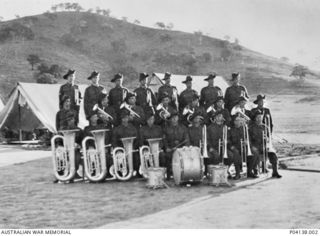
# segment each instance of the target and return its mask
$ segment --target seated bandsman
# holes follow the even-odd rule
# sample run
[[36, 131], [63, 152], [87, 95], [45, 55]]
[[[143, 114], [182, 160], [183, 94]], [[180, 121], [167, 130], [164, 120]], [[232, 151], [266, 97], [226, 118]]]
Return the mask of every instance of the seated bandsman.
[[165, 93], [162, 93], [161, 101], [156, 108], [156, 114], [155, 123], [159, 125], [163, 128], [167, 125], [169, 117], [170, 117], [172, 113], [176, 113], [178, 111], [170, 105], [170, 97], [168, 93], [164, 92]]
[[109, 98], [109, 105], [114, 108], [119, 119], [120, 113], [120, 107], [121, 105], [124, 101], [129, 91], [127, 88], [123, 87], [123, 80], [124, 78], [122, 74], [118, 73], [112, 78], [111, 82], [115, 83], [115, 87], [110, 90], [108, 100]]
[[254, 122], [250, 127], [249, 132], [250, 136], [250, 140], [252, 147], [252, 154], [258, 157], [258, 163], [256, 164], [255, 171], [256, 175], [258, 173], [258, 169], [256, 168], [260, 168], [260, 162], [262, 162], [262, 171], [268, 172], [267, 168], [264, 164], [263, 155], [265, 150], [266, 159], [268, 157], [273, 169], [272, 177], [279, 178], [283, 177], [278, 173], [277, 166], [277, 164], [278, 160], [276, 154], [273, 152], [268, 152], [268, 150], [267, 149], [263, 150], [263, 149], [267, 144], [267, 140], [265, 140], [263, 136], [263, 132], [266, 131], [265, 126], [262, 122], [263, 118], [263, 114], [259, 110], [255, 110], [257, 111], [253, 114]]
[[[61, 98], [61, 106], [62, 108], [57, 112], [56, 117], [56, 129], [57, 131], [62, 130], [75, 129], [73, 128], [77, 126], [78, 122], [78, 115], [77, 111], [71, 109], [71, 98], [68, 96], [66, 95]], [[73, 127], [70, 127], [71, 124]]]
[[136, 104], [144, 109], [146, 109], [149, 107], [155, 107], [157, 102], [155, 95], [152, 89], [148, 87], [148, 76], [150, 76], [146, 73], [140, 73], [139, 78], [140, 83], [140, 87], [136, 88], [134, 91], [136, 94]]
[[[124, 109], [120, 111], [121, 124], [113, 129], [112, 138], [112, 147], [114, 148], [119, 147], [123, 147], [123, 144], [121, 140], [123, 138], [134, 137], [136, 138], [133, 143], [133, 150], [134, 150], [138, 149], [138, 142], [139, 144], [138, 136], [138, 132], [136, 128], [129, 122], [130, 118], [130, 113], [128, 110]], [[133, 156], [133, 162], [134, 170], [138, 172], [140, 164], [139, 153], [134, 151]]]
[[[223, 148], [225, 144], [224, 142], [228, 142], [228, 140], [223, 140], [224, 137], [223, 132], [227, 132], [226, 134], [228, 138], [228, 130], [224, 131], [225, 121], [223, 115], [223, 113], [217, 112], [213, 118], [213, 123], [209, 126], [207, 130], [209, 157], [209, 163], [215, 165], [217, 165], [221, 163], [228, 165], [230, 168], [231, 164], [235, 164], [236, 174], [235, 179], [239, 179], [240, 177], [240, 173], [241, 159], [240, 155], [238, 155], [234, 156], [231, 151], [227, 149], [226, 151], [227, 155], [227, 158], [224, 158], [224, 152]], [[220, 147], [219, 142], [220, 140], [221, 145]]]
[[113, 130], [111, 129], [119, 124], [116, 113], [113, 107], [109, 106], [108, 103], [108, 96], [106, 93], [102, 93], [100, 96], [98, 105], [100, 109], [97, 109], [97, 114], [99, 119], [98, 123], [103, 125], [106, 129]]
[[[96, 130], [102, 129], [106, 129], [103, 123], [99, 122], [99, 115], [95, 112], [96, 113], [91, 113], [91, 115], [89, 119], [89, 125], [85, 127], [83, 132], [85, 137], [89, 136], [92, 137], [93, 135], [91, 131]], [[90, 140], [86, 143], [88, 143], [88, 147], [93, 146], [91, 147], [95, 146], [95, 144], [93, 140]], [[106, 142], [104, 143], [108, 144], [109, 139], [107, 135], [106, 136]]]
[[195, 95], [199, 94], [193, 89], [192, 88], [192, 78], [189, 74], [184, 81], [181, 83], [184, 83], [186, 85], [186, 89], [180, 93], [179, 98], [179, 112], [181, 113], [186, 106], [192, 102], [194, 95]]
[[230, 126], [231, 118], [230, 114], [228, 110], [224, 108], [224, 100], [222, 96], [218, 96], [216, 101], [214, 105], [212, 105], [208, 108], [206, 112], [207, 112], [207, 116], [209, 117], [210, 122], [213, 122], [215, 115], [219, 113], [222, 114], [222, 115], [224, 119], [224, 124], [228, 126]]
[[188, 127], [188, 131], [190, 143], [191, 146], [196, 146], [201, 148], [200, 145], [201, 142], [203, 142], [202, 137], [202, 131], [203, 117], [201, 113], [197, 112], [194, 112], [190, 117], [190, 121], [192, 122], [190, 127]]
[[172, 173], [172, 157], [173, 153], [176, 149], [181, 147], [184, 146], [189, 146], [190, 144], [187, 128], [183, 125], [179, 124], [179, 116], [177, 111], [171, 114], [169, 120], [169, 124], [164, 129], [164, 135], [163, 140], [165, 152], [166, 164], [167, 172], [167, 176], [168, 180], [171, 177]]
[[267, 118], [268, 116], [269, 118], [271, 133], [273, 132], [273, 125], [271, 113], [269, 108], [264, 107], [265, 101], [266, 96], [261, 94], [258, 94], [256, 100], [252, 103], [257, 104], [257, 107], [256, 107], [251, 110], [251, 111], [252, 116], [254, 114], [258, 111], [260, 111], [263, 115], [263, 124], [266, 124]]
[[214, 72], [213, 74], [209, 74], [207, 78], [203, 80], [208, 81], [208, 86], [202, 88], [200, 96], [200, 106], [202, 106], [206, 109], [210, 106], [214, 104], [218, 96], [223, 96], [223, 93], [219, 86], [214, 86], [214, 79], [216, 78], [216, 74]]
[[128, 92], [124, 102], [121, 106], [121, 111], [124, 110], [124, 109], [129, 111], [130, 113], [130, 117], [129, 121], [138, 131], [140, 127], [145, 124], [145, 116], [144, 111], [142, 108], [142, 107], [136, 105], [136, 94], [131, 92]]
[[[241, 140], [243, 140], [243, 144], [247, 146], [248, 142], [245, 138], [242, 120], [240, 117], [236, 117], [234, 121], [234, 125], [232, 126], [228, 132], [228, 148], [231, 150], [233, 157], [234, 160], [242, 160], [241, 162], [245, 161], [243, 160], [242, 159], [242, 154], [244, 158], [245, 157], [246, 153], [241, 153], [242, 148], [241, 147]], [[247, 176], [250, 178], [258, 178], [258, 177], [253, 171], [253, 170], [257, 163], [258, 159], [259, 158], [255, 155], [251, 156], [246, 157], [247, 163]], [[240, 178], [240, 171], [242, 167], [239, 165], [235, 164], [236, 174], [237, 172], [236, 178]]]
[[171, 73], [167, 72], [166, 72], [163, 79], [165, 82], [165, 84], [161, 86], [158, 90], [158, 103], [160, 103], [165, 93], [168, 94], [168, 95], [170, 99], [170, 107], [171, 105], [174, 109], [178, 110], [178, 91], [176, 87], [172, 85], [171, 84]]
[[200, 106], [199, 105], [199, 96], [196, 94], [194, 94], [191, 99], [191, 102], [183, 109], [182, 114], [182, 119], [181, 123], [185, 125], [186, 127], [190, 126], [192, 122], [190, 119], [193, 113], [194, 114], [200, 114], [202, 117], [202, 124], [208, 123], [207, 122], [207, 115], [204, 108]]

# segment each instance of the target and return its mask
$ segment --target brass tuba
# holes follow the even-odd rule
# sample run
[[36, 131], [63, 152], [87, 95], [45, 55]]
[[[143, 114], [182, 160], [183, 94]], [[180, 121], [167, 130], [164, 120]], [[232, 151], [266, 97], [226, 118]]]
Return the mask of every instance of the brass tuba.
[[[228, 128], [225, 124], [223, 127], [223, 135], [222, 139], [219, 139], [219, 154], [220, 158], [222, 156], [223, 159], [227, 159], [228, 158], [227, 153], [227, 136]], [[223, 161], [222, 162], [223, 164]]]
[[127, 138], [122, 138], [121, 140], [123, 143], [124, 148], [120, 147], [117, 147], [113, 150], [112, 155], [113, 161], [113, 165], [110, 169], [112, 170], [110, 172], [118, 179], [123, 181], [128, 180], [132, 177], [134, 173], [133, 166], [133, 142], [135, 138], [136, 137], [129, 137]]
[[[64, 135], [56, 135], [51, 138], [51, 142], [53, 166], [55, 176], [59, 181], [64, 182], [71, 181], [74, 177], [76, 173], [75, 147], [75, 135], [78, 130], [63, 130], [59, 131]], [[63, 146], [60, 145], [56, 148], [55, 141], [60, 138], [63, 142]]]
[[[105, 129], [101, 129], [99, 130], [92, 130], [93, 137], [88, 136], [83, 139], [82, 144], [83, 151], [84, 167], [85, 174], [88, 179], [92, 182], [98, 182], [104, 180], [107, 174], [107, 168], [105, 148], [105, 132], [109, 130]], [[86, 145], [89, 140], [91, 140], [95, 142], [95, 148], [92, 147], [86, 148]]]
[[139, 151], [140, 157], [140, 163], [141, 163], [139, 172], [146, 178], [148, 177], [147, 173], [147, 169], [151, 167], [155, 167], [155, 168], [159, 167], [159, 154], [160, 152], [159, 147], [160, 141], [163, 139], [159, 138], [155, 138], [153, 139], [148, 139], [149, 146], [143, 145], [145, 146], [140, 147]]

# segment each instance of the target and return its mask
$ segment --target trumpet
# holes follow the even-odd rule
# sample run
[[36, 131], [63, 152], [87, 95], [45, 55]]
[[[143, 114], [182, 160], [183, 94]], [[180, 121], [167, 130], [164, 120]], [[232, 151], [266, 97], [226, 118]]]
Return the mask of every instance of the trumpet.
[[125, 102], [121, 104], [120, 108], [124, 108], [127, 109], [130, 113], [130, 115], [133, 115], [138, 118], [141, 118], [140, 115], [135, 112], [131, 109], [130, 105]]
[[251, 120], [250, 117], [247, 116], [244, 112], [242, 108], [238, 105], [237, 105], [233, 107], [230, 113], [233, 117], [233, 115], [237, 115], [237, 114], [243, 118], [244, 118], [246, 122]]
[[102, 109], [100, 108], [99, 108], [98, 104], [95, 104], [92, 110], [95, 111], [97, 110], [107, 117], [109, 119], [113, 120], [113, 117]]
[[206, 125], [203, 125], [202, 132], [202, 140], [200, 140], [200, 149], [202, 150], [201, 154], [202, 152], [202, 157], [204, 158], [208, 158], [207, 147], [207, 130]]
[[[78, 130], [64, 130], [62, 131], [58, 131], [64, 135], [56, 135], [52, 137], [51, 141], [52, 155], [54, 174], [57, 179], [62, 182], [64, 182], [71, 181], [74, 177], [76, 173], [75, 152], [75, 135]], [[63, 142], [63, 146], [60, 146], [56, 147], [55, 142], [57, 139], [61, 139]]]
[[161, 102], [156, 108], [156, 110], [161, 110], [159, 114], [160, 117], [165, 120], [169, 118], [171, 114], [170, 113], [163, 105]]
[[[223, 159], [227, 159], [228, 158], [227, 153], [227, 132], [228, 128], [225, 124], [223, 127], [223, 135], [222, 139], [219, 139], [219, 156], [222, 156]], [[223, 164], [223, 161], [222, 162]]]

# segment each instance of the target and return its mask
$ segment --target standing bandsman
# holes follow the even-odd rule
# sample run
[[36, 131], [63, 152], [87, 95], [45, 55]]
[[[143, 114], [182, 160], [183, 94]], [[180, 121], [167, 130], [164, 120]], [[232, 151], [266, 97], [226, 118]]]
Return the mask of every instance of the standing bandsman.
[[231, 78], [232, 85], [226, 89], [225, 96], [225, 107], [230, 113], [231, 111], [231, 109], [236, 105], [238, 101], [241, 96], [246, 98], [249, 99], [249, 96], [246, 88], [242, 85], [240, 85], [240, 73], [232, 73], [232, 80]]
[[80, 105], [81, 99], [82, 99], [80, 91], [78, 85], [75, 84], [75, 70], [68, 70], [68, 71], [63, 77], [63, 79], [67, 80], [67, 83], [66, 83], [60, 87], [59, 94], [59, 99], [60, 109], [62, 109], [62, 98], [65, 96], [69, 96], [71, 100], [71, 110], [73, 110], [77, 112], [77, 115], [79, 115]]
[[214, 86], [214, 80], [216, 76], [216, 75], [214, 72], [213, 74], [209, 74], [207, 78], [203, 80], [208, 81], [208, 86], [203, 88], [202, 87], [200, 98], [200, 106], [202, 106], [206, 109], [215, 103], [218, 96], [223, 96], [223, 92], [222, 91], [218, 86]]
[[271, 113], [269, 109], [265, 107], [264, 108], [265, 100], [266, 95], [258, 94], [256, 100], [252, 103], [257, 104], [257, 107], [256, 107], [251, 110], [251, 114], [254, 115], [257, 111], [261, 112], [262, 115], [263, 113], [263, 123], [266, 124], [267, 116], [269, 116], [270, 125], [271, 133], [273, 132], [273, 125]]
[[197, 93], [196, 91], [192, 89], [192, 80], [193, 80], [191, 76], [189, 74], [184, 81], [182, 83], [186, 84], [186, 88], [184, 91], [183, 90], [179, 96], [179, 109], [181, 113], [185, 107], [192, 102], [193, 96], [198, 94]]
[[134, 91], [136, 94], [136, 104], [144, 109], [145, 109], [148, 107], [152, 107], [156, 106], [157, 101], [153, 91], [152, 90], [152, 89], [147, 86], [148, 84], [148, 74], [146, 73], [140, 73], [139, 78], [140, 83], [140, 87], [135, 89]]
[[158, 106], [156, 108], [156, 123], [164, 128], [167, 125], [170, 115], [177, 112], [177, 110], [170, 105], [170, 97], [168, 93], [164, 92], [163, 94], [162, 92], [162, 97], [160, 98], [160, 102]]
[[99, 84], [100, 77], [100, 73], [95, 71], [94, 70], [88, 78], [88, 80], [91, 80], [91, 85], [86, 88], [84, 95], [84, 108], [86, 119], [89, 120], [92, 114], [93, 113], [94, 113], [93, 109], [94, 105], [98, 104], [99, 100], [100, 97], [102, 93], [106, 93], [106, 91], [104, 87], [100, 85]]
[[212, 123], [214, 119], [216, 114], [221, 113], [224, 119], [224, 123], [228, 126], [230, 126], [231, 118], [230, 114], [228, 110], [224, 108], [224, 100], [222, 96], [218, 96], [216, 101], [215, 104], [210, 106], [206, 111], [209, 118]]
[[178, 110], [178, 91], [176, 87], [171, 85], [170, 83], [171, 81], [171, 73], [167, 72], [166, 72], [164, 77], [163, 79], [165, 82], [165, 84], [160, 87], [158, 91], [158, 102], [160, 103], [164, 93], [166, 93], [169, 95], [171, 102], [170, 100], [170, 105], [177, 110]]
[[127, 110], [130, 112], [130, 116], [129, 121], [138, 131], [140, 127], [145, 124], [145, 116], [144, 111], [142, 108], [142, 107], [136, 105], [136, 94], [131, 92], [128, 92], [126, 97], [124, 103], [120, 106], [121, 110]]
[[109, 105], [113, 107], [115, 110], [118, 116], [119, 116], [120, 112], [120, 107], [121, 105], [124, 101], [127, 95], [128, 91], [128, 89], [124, 87], [123, 86], [123, 75], [119, 73], [114, 76], [114, 78], [110, 81], [114, 83], [115, 83], [115, 87], [110, 90], [109, 95]]
[[179, 123], [179, 117], [178, 112], [173, 112], [175, 113], [172, 113], [169, 119], [169, 124], [164, 130], [164, 139], [163, 137], [165, 151], [166, 161], [167, 175], [168, 180], [172, 174], [172, 157], [173, 153], [176, 149], [181, 147], [184, 146], [189, 146], [190, 144], [187, 128]]
[[198, 113], [203, 118], [202, 120], [202, 124], [205, 123], [207, 123], [207, 115], [205, 110], [203, 107], [199, 106], [199, 96], [196, 94], [195, 93], [191, 99], [191, 102], [185, 107], [184, 108], [182, 112], [182, 125], [183, 123], [186, 127], [187, 126], [191, 125], [192, 121], [190, 119], [193, 114], [197, 114]]

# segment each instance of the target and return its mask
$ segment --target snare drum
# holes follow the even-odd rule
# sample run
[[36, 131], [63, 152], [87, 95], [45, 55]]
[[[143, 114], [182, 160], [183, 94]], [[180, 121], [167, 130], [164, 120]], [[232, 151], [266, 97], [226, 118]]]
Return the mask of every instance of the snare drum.
[[210, 185], [214, 185], [218, 186], [222, 184], [224, 185], [225, 184], [229, 186], [230, 186], [230, 183], [228, 181], [228, 166], [222, 165], [208, 165], [208, 180]]
[[200, 148], [198, 147], [185, 147], [177, 149], [173, 154], [172, 163], [172, 165], [173, 175], [175, 183], [178, 185], [182, 183], [195, 182], [201, 182], [203, 178], [203, 158], [201, 158]]
[[150, 188], [161, 188], [166, 187], [166, 185], [164, 181], [165, 179], [166, 168], [158, 167], [154, 167], [156, 168], [148, 168], [147, 171], [147, 176], [148, 176], [147, 180], [147, 184], [146, 186]]

